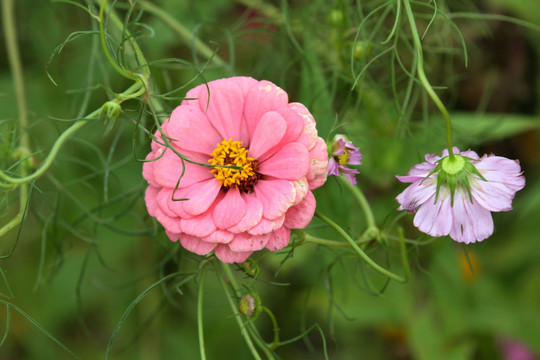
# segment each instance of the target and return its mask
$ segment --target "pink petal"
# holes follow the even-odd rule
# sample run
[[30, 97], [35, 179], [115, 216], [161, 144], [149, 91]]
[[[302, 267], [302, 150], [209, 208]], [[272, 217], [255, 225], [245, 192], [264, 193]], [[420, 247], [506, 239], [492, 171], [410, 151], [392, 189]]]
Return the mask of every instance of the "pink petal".
[[[180, 176], [182, 177], [179, 186], [182, 187], [186, 187], [198, 182], [212, 178], [213, 174], [210, 172], [210, 168], [190, 163], [186, 161], [182, 164], [182, 160], [171, 150], [167, 149], [162, 157], [154, 162], [153, 171], [155, 181], [161, 186], [171, 188], [175, 188]], [[182, 171], [185, 165], [185, 170], [183, 176], [182, 176]]]
[[181, 106], [194, 106], [192, 107], [200, 108], [199, 102], [199, 98], [202, 91], [208, 91], [206, 85], [207, 84], [201, 84], [191, 89], [187, 92], [184, 100], [182, 101]]
[[424, 163], [417, 164], [410, 169], [406, 176], [396, 176], [397, 179], [402, 182], [409, 182], [411, 183], [417, 181], [422, 181], [437, 165], [426, 162], [422, 162]]
[[167, 215], [158, 207], [156, 210], [156, 218], [166, 230], [167, 230], [174, 233], [180, 233], [181, 231], [181, 223], [180, 218], [176, 217], [171, 217]]
[[287, 123], [287, 129], [278, 147], [280, 147], [288, 143], [297, 141], [302, 133], [304, 128], [304, 119], [297, 112], [293, 110], [289, 104], [275, 109]]
[[160, 192], [159, 199], [161, 206], [167, 206], [169, 210], [173, 212], [177, 216], [183, 219], [191, 218], [194, 216], [186, 212], [183, 207], [184, 200], [173, 200], [176, 199], [180, 199], [180, 190], [177, 190], [173, 199], [173, 189], [167, 188], [162, 188]]
[[218, 229], [209, 235], [201, 238], [203, 241], [211, 243], [217, 243], [226, 244], [233, 240], [234, 236], [234, 234], [228, 231]]
[[216, 226], [221, 229], [226, 229], [238, 224], [243, 218], [247, 210], [247, 206], [238, 189], [230, 188], [222, 199], [216, 203], [214, 210], [213, 217]]
[[458, 191], [456, 191], [454, 200], [453, 213], [453, 225], [449, 235], [453, 240], [466, 243], [466, 244], [473, 243], [477, 241], [481, 241], [491, 235], [493, 231], [493, 223], [491, 213], [477, 204], [471, 204], [467, 197], [465, 197]]
[[431, 180], [431, 179], [423, 182], [419, 181], [414, 183], [409, 186], [400, 194], [396, 198], [397, 202], [401, 204], [398, 210], [402, 210], [415, 211], [419, 206], [423, 204], [431, 198], [435, 199], [434, 198], [436, 191], [435, 179]]
[[258, 224], [248, 230], [247, 232], [252, 235], [260, 235], [267, 234], [282, 227], [285, 219], [285, 214], [275, 219], [270, 220], [263, 218], [260, 220]]
[[243, 122], [244, 94], [237, 84], [234, 78], [227, 78], [213, 81], [208, 83], [210, 91], [205, 88], [199, 93], [199, 103], [201, 111], [206, 114], [209, 121], [218, 132], [223, 140], [231, 138], [237, 141], [244, 141], [248, 140], [241, 137], [242, 127], [246, 126]]
[[153, 186], [148, 186], [145, 192], [145, 201], [147, 209], [149, 215], [154, 217], [156, 216], [156, 212], [158, 207], [157, 196], [160, 190], [161, 189]]
[[287, 211], [284, 223], [284, 227], [285, 226], [289, 228], [300, 229], [305, 228], [311, 221], [313, 217], [315, 211], [316, 205], [316, 201], [311, 191], [308, 192], [302, 202], [297, 205], [293, 206]]
[[515, 192], [509, 189], [504, 184], [493, 182], [487, 182], [480, 180], [477, 183], [478, 188], [474, 187], [471, 187], [471, 193], [475, 201], [487, 210], [497, 212], [512, 210], [512, 202]]
[[270, 235], [267, 234], [263, 235], [251, 235], [246, 233], [242, 233], [235, 236], [233, 240], [228, 244], [231, 250], [237, 252], [251, 252], [263, 249], [266, 245], [270, 239]]
[[163, 144], [164, 144], [161, 133], [162, 130], [165, 134], [166, 133], [168, 118], [167, 118], [164, 123], [160, 125], [161, 130], [157, 129], [154, 134], [155, 139], [151, 142], [151, 148], [152, 152], [156, 152], [158, 149], [163, 148]]
[[169, 231], [165, 229], [165, 232], [167, 236], [168, 236], [170, 240], [174, 242], [178, 241], [180, 237], [180, 233], [174, 233]]
[[[287, 105], [288, 101], [288, 96], [284, 91], [272, 83], [264, 80], [251, 87], [251, 88], [246, 96], [244, 112], [248, 130], [250, 135], [252, 135], [263, 115], [269, 111], [274, 110], [282, 106]], [[251, 144], [245, 144], [249, 146]]]
[[216, 198], [221, 188], [218, 181], [214, 178], [201, 182], [197, 183], [185, 188], [179, 190], [178, 192], [181, 198], [188, 198], [188, 200], [182, 202], [182, 206], [186, 212], [192, 215], [196, 215], [201, 214], [207, 210], [212, 204]]
[[434, 201], [435, 197], [434, 195], [421, 204], [414, 218], [414, 225], [419, 228], [419, 230], [432, 236], [437, 237], [447, 235], [450, 231], [452, 224], [452, 216], [450, 202], [450, 196], [449, 191], [446, 195], [441, 192], [436, 202]]
[[226, 263], [241, 263], [245, 261], [252, 253], [251, 251], [240, 252], [236, 252], [231, 250], [228, 245], [218, 244], [214, 250], [215, 255], [222, 261]]
[[305, 177], [310, 169], [309, 154], [305, 146], [298, 143], [289, 143], [265, 161], [259, 164], [259, 173], [280, 179], [291, 180], [297, 180]]
[[283, 118], [276, 111], [269, 111], [263, 115], [252, 135], [249, 147], [249, 156], [250, 156], [258, 160], [262, 160], [261, 155], [279, 143], [285, 133], [287, 124]]
[[204, 213], [189, 219], [182, 219], [181, 222], [182, 231], [187, 234], [202, 238], [208, 236], [217, 230], [217, 228], [213, 220], [212, 211], [208, 211]]
[[[151, 185], [155, 187], [159, 187], [159, 185], [156, 181], [153, 173], [155, 161], [147, 161], [143, 163], [142, 170], [142, 174], [144, 179]], [[147, 154], [146, 160], [151, 160], [156, 158], [157, 157], [152, 150], [148, 155]]]
[[300, 136], [296, 141], [305, 145], [308, 150], [311, 150], [316, 144], [319, 138], [317, 132], [315, 120], [309, 111], [303, 104], [299, 103], [292, 103], [288, 106], [299, 115], [303, 119], [304, 123], [304, 127], [302, 132]]
[[476, 241], [481, 241], [487, 238], [492, 235], [494, 228], [493, 220], [490, 211], [484, 208], [476, 203], [471, 203], [469, 200], [466, 204], [471, 221], [474, 234]]
[[475, 167], [479, 170], [492, 171], [496, 173], [502, 173], [508, 176], [513, 176], [520, 175], [521, 171], [521, 168], [518, 161], [509, 159], [502, 157], [491, 155], [493, 156], [486, 156], [481, 159], [475, 163]]
[[239, 233], [244, 232], [252, 228], [258, 224], [261, 220], [263, 212], [263, 205], [261, 201], [253, 194], [242, 194], [246, 205], [246, 212], [244, 216], [240, 222], [234, 226], [230, 227], [228, 230], [234, 233]]
[[161, 188], [156, 198], [158, 204], [161, 210], [167, 215], [171, 217], [178, 217], [178, 214], [171, 209], [171, 207], [175, 201], [172, 200], [172, 190], [167, 188]]
[[259, 81], [251, 77], [243, 76], [237, 76], [235, 77], [231, 77], [230, 79], [235, 81], [236, 85], [241, 89], [244, 99], [246, 97], [252, 87], [258, 85]]
[[180, 234], [180, 242], [185, 249], [199, 255], [205, 255], [211, 252], [215, 248], [215, 244], [206, 242], [196, 237], [185, 234]]
[[296, 192], [294, 185], [290, 181], [282, 180], [259, 180], [254, 189], [256, 195], [263, 205], [263, 217], [267, 219], [274, 219], [283, 215], [294, 203]]
[[203, 154], [209, 156], [216, 147], [223, 139], [223, 138], [213, 127], [205, 115], [199, 108], [192, 106], [187, 106], [181, 105], [174, 109], [169, 120], [167, 128], [167, 135], [172, 139], [172, 143], [177, 147], [191, 152]]
[[290, 238], [290, 229], [286, 228], [287, 227], [283, 227], [270, 234], [272, 235], [271, 236], [266, 247], [268, 250], [273, 251], [279, 250], [283, 248], [288, 245]]
[[[478, 160], [479, 158], [478, 154], [475, 152], [471, 150], [468, 150], [461, 152], [460, 155], [471, 158], [471, 159]], [[454, 149], [458, 149], [456, 148], [454, 147]], [[454, 153], [456, 153], [455, 151]]]
[[325, 183], [327, 178], [328, 164], [328, 156], [326, 143], [319, 137], [315, 145], [310, 152], [310, 156], [311, 162], [310, 169], [306, 177], [308, 181], [310, 190], [316, 189], [321, 186]]
[[309, 190], [307, 178], [303, 178], [292, 182], [295, 188], [296, 192], [296, 196], [293, 205], [296, 205], [300, 203], [304, 198]]

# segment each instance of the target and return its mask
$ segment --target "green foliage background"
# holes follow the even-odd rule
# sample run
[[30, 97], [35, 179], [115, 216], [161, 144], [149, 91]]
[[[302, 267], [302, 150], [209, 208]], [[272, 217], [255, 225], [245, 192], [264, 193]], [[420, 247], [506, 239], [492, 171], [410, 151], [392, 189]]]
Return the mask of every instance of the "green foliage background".
[[[260, 273], [253, 279], [238, 267], [230, 267], [242, 293], [256, 292], [278, 322], [281, 340], [299, 339], [259, 353], [268, 358], [359, 359], [502, 359], [500, 339], [515, 338], [540, 355], [540, 248], [538, 215], [540, 211], [539, 91], [540, 15], [534, 3], [508, 0], [411, 2], [422, 39], [425, 72], [452, 114], [455, 145], [520, 160], [528, 184], [516, 196], [513, 212], [494, 214], [495, 232], [491, 238], [465, 248], [446, 237], [432, 240], [413, 228], [411, 215], [397, 213], [395, 197], [404, 187], [393, 176], [405, 173], [427, 153], [440, 153], [445, 146], [444, 122], [417, 80], [416, 61], [408, 23], [399, 1], [308, 0], [258, 1], [254, 0], [152, 1], [109, 1], [124, 28], [107, 21], [107, 44], [117, 62], [139, 73], [149, 69], [152, 77], [147, 93], [122, 103], [122, 112], [115, 120], [103, 115], [92, 119], [65, 143], [47, 172], [31, 184], [24, 222], [0, 238], [0, 326], [4, 326], [0, 359], [191, 359], [200, 357], [197, 309], [202, 309], [206, 358], [252, 358], [229, 300], [238, 301], [222, 282], [231, 280], [216, 260], [205, 261], [170, 242], [160, 227], [146, 212], [141, 167], [150, 145], [148, 133], [155, 130], [154, 117], [163, 120], [190, 88], [204, 81], [240, 74], [271, 81], [287, 91], [291, 100], [304, 103], [316, 117], [320, 136], [329, 140], [337, 132], [346, 133], [364, 154], [358, 186], [367, 198], [378, 226], [386, 232], [386, 242], [371, 241], [363, 248], [377, 263], [401, 275], [398, 234], [404, 231], [412, 276], [406, 285], [391, 281], [369, 267], [351, 249], [304, 243], [299, 233], [294, 246], [259, 260]], [[23, 70], [29, 129], [22, 129], [6, 45], [0, 47], [0, 167], [9, 174], [18, 174], [29, 156], [37, 169], [63, 131], [129, 87], [133, 81], [119, 75], [104, 55], [99, 39], [99, 2], [22, 0], [15, 1], [15, 25]], [[336, 179], [330, 178], [324, 187], [315, 191], [319, 212], [333, 219], [356, 239], [366, 228], [365, 212]], [[0, 224], [8, 223], [20, 211], [18, 189], [1, 189]], [[240, 323], [257, 329], [252, 341], [270, 343], [274, 335], [272, 320], [265, 312], [251, 322], [242, 317]], [[337, 233], [317, 219], [306, 230], [312, 235], [341, 241]], [[125, 30], [133, 35], [149, 65], [138, 63]], [[31, 154], [19, 154], [19, 142], [28, 133]]]

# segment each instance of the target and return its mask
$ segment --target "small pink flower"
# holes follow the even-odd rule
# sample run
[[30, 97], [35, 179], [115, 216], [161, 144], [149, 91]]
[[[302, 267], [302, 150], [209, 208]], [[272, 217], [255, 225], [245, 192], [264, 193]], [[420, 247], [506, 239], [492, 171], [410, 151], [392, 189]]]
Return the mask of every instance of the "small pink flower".
[[531, 348], [524, 343], [518, 340], [508, 337], [503, 337], [498, 340], [500, 350], [501, 350], [503, 360], [540, 360], [540, 357], [535, 355]]
[[353, 145], [353, 143], [343, 134], [336, 134], [332, 142], [332, 156], [329, 160], [328, 167], [328, 175], [333, 175], [337, 176], [341, 174], [352, 184], [355, 185], [356, 181], [355, 175], [359, 173], [359, 171], [355, 169], [347, 167], [346, 165], [361, 165], [362, 156], [358, 148]]
[[301, 103], [289, 103], [287, 93], [268, 81], [260, 81], [247, 77], [235, 77], [213, 81], [196, 87], [188, 92], [184, 101], [172, 113], [162, 126], [163, 131], [177, 152], [196, 162], [213, 165], [231, 165], [243, 168], [207, 167], [182, 161], [171, 149], [164, 146], [160, 131], [155, 132], [156, 141], [152, 142], [152, 150], [143, 166], [143, 176], [149, 183], [145, 197], [148, 212], [162, 224], [171, 241], [179, 241], [189, 251], [202, 255], [212, 252], [221, 260], [228, 263], [245, 261], [253, 252], [265, 248], [273, 252], [289, 244], [290, 229], [303, 228], [311, 221], [315, 210], [315, 199], [311, 191], [326, 182], [328, 158], [325, 142], [318, 136], [313, 117]]
[[525, 181], [518, 161], [492, 155], [485, 155], [481, 158], [472, 150], [461, 152], [454, 147], [455, 161], [449, 160], [447, 148], [443, 151], [442, 157], [432, 154], [425, 155], [426, 161], [411, 168], [406, 176], [396, 176], [402, 182], [413, 183], [395, 198], [400, 204], [399, 210], [415, 211], [414, 224], [421, 231], [435, 237], [449, 235], [453, 240], [467, 244], [486, 239], [493, 233], [493, 222], [491, 213], [512, 210], [512, 201], [516, 192], [524, 187]]

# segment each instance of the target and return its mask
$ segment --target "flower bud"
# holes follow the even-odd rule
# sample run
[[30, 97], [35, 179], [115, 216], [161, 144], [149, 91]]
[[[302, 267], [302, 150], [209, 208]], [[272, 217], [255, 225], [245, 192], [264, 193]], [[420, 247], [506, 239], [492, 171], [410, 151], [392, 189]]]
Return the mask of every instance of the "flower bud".
[[117, 103], [113, 101], [107, 101], [102, 107], [101, 111], [101, 115], [105, 116], [112, 121], [116, 120], [116, 119], [119, 115], [121, 111], [121, 106]]
[[356, 185], [356, 180], [355, 175], [359, 173], [357, 169], [350, 168], [346, 165], [360, 165], [362, 156], [359, 149], [344, 135], [340, 134], [336, 134], [332, 142], [328, 147], [332, 153], [329, 158], [328, 169], [328, 175], [343, 175], [351, 184]]
[[344, 18], [343, 13], [341, 10], [337, 9], [334, 9], [329, 12], [328, 17], [329, 22], [333, 25], [341, 25], [343, 22]]
[[354, 46], [353, 53], [355, 59], [358, 60], [362, 60], [370, 56], [371, 54], [371, 44], [365, 41], [357, 41]]
[[250, 277], [255, 278], [257, 278], [260, 272], [260, 269], [257, 263], [251, 259], [249, 258], [241, 264], [241, 267], [244, 273]]
[[243, 315], [256, 318], [260, 314], [262, 310], [260, 297], [256, 294], [246, 294], [241, 297], [239, 304], [239, 310]]

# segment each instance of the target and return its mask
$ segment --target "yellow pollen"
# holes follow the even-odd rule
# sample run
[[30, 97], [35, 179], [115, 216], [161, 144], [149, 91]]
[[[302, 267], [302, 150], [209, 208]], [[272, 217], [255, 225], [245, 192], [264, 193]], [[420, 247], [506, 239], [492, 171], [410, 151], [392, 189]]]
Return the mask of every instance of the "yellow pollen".
[[349, 156], [350, 150], [346, 148], [344, 148], [344, 154], [342, 155], [338, 155], [337, 157], [338, 159], [338, 163], [341, 165], [347, 165], [347, 164], [349, 160]]
[[221, 186], [225, 188], [233, 187], [244, 192], [249, 192], [253, 190], [253, 186], [260, 177], [257, 172], [258, 162], [248, 155], [248, 149], [244, 148], [242, 141], [233, 141], [231, 137], [228, 141], [224, 140], [218, 144], [216, 148], [212, 153], [212, 157], [207, 161], [213, 165], [232, 165], [242, 168], [242, 170], [217, 166], [212, 168], [211, 172], [219, 181]]

